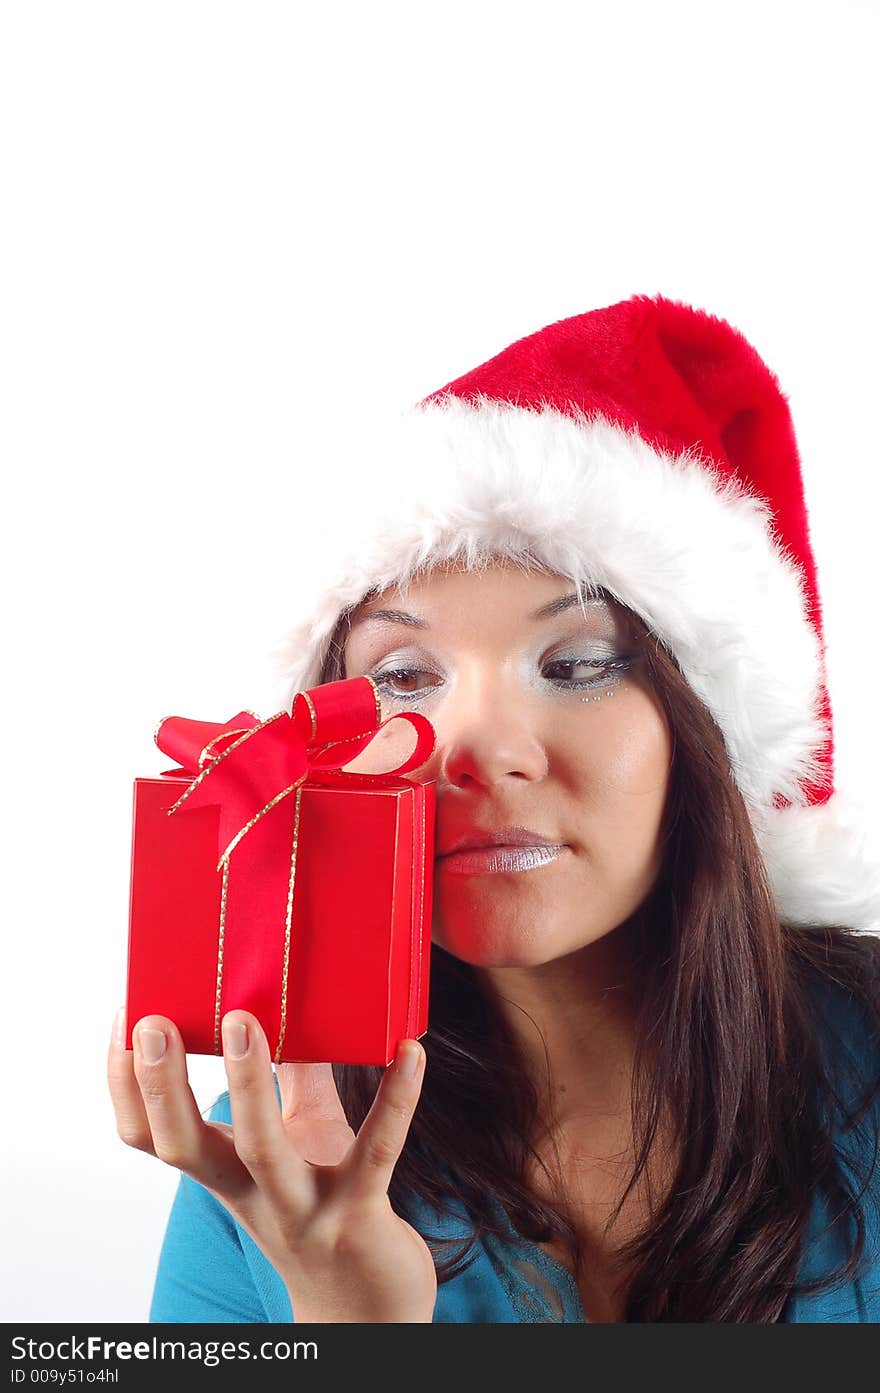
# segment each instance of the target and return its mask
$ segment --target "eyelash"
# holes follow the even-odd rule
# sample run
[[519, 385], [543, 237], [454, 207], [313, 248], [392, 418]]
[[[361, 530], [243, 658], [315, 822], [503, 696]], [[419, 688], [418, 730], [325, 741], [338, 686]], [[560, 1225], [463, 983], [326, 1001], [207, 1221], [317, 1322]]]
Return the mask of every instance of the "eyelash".
[[[595, 688], [604, 685], [611, 679], [611, 675], [622, 674], [632, 666], [633, 659], [616, 659], [600, 660], [576, 658], [557, 658], [550, 661], [546, 666], [563, 666], [574, 667], [579, 665], [600, 669], [600, 675], [589, 680], [577, 682], [548, 679], [557, 689], [570, 691]], [[414, 667], [399, 667], [372, 674], [373, 680], [381, 691], [387, 694], [391, 700], [419, 701], [424, 699], [424, 694], [420, 695], [416, 692], [406, 693], [397, 693], [391, 690], [389, 680], [430, 671]]]

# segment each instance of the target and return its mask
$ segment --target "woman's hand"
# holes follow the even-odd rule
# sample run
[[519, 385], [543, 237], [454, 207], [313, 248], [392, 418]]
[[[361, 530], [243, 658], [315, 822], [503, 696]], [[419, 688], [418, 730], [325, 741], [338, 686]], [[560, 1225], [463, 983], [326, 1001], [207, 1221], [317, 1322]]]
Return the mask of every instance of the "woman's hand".
[[252, 1238], [285, 1282], [296, 1322], [431, 1322], [437, 1291], [435, 1267], [426, 1242], [391, 1207], [387, 1191], [418, 1102], [426, 1056], [417, 1040], [402, 1041], [356, 1137], [346, 1120], [329, 1064], [280, 1064], [277, 1069], [282, 1105], [279, 1110], [266, 1036], [253, 1014], [238, 1010], [227, 1013], [221, 1024], [233, 1125], [204, 1122], [189, 1084], [181, 1035], [169, 1018], [146, 1016], [134, 1026], [132, 1051], [124, 1050], [124, 1035], [115, 1031], [108, 1057], [108, 1079], [120, 1139], [186, 1173], [212, 1193]]

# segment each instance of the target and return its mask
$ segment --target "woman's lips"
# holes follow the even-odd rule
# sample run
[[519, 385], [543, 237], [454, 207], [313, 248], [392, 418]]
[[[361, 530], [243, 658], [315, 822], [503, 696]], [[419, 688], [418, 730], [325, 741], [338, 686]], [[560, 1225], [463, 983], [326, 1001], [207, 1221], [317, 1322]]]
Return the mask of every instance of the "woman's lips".
[[530, 870], [553, 862], [568, 848], [564, 845], [546, 844], [527, 846], [498, 845], [480, 848], [473, 848], [451, 853], [437, 859], [436, 866], [454, 874], [471, 875], [514, 872]]

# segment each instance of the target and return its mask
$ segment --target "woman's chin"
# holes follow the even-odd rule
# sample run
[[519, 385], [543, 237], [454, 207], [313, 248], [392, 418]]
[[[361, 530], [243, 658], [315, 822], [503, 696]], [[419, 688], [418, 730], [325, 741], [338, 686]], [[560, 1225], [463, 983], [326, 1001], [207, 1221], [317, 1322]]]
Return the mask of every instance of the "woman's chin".
[[450, 938], [435, 926], [433, 941], [457, 959], [477, 968], [536, 968], [565, 957], [587, 945], [581, 935], [576, 942], [553, 940], [544, 935], [537, 941], [533, 935], [517, 935], [507, 931], [491, 935], [484, 932], [465, 935], [458, 933]]
[[456, 948], [443, 943], [440, 945], [455, 958], [475, 968], [490, 969], [515, 968], [524, 969], [537, 967], [543, 964], [544, 958], [523, 951], [519, 952], [507, 949], [469, 946]]

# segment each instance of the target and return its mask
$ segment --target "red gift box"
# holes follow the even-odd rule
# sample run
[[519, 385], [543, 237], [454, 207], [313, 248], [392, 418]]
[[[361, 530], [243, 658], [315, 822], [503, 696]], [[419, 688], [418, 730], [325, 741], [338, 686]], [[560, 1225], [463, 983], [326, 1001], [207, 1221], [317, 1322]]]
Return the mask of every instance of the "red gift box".
[[[265, 721], [246, 711], [223, 724], [169, 717], [156, 728], [156, 744], [180, 766], [134, 782], [134, 794], [125, 1047], [136, 1022], [148, 1013], [166, 1015], [179, 1027], [187, 1053], [221, 1054], [220, 1020], [231, 1009], [248, 1009], [262, 1022], [274, 1061], [389, 1064], [400, 1038], [417, 1038], [427, 1031], [434, 843], [435, 783], [405, 777], [429, 758], [435, 739], [431, 723], [417, 713], [400, 713], [381, 723], [378, 692], [370, 678], [358, 676], [297, 693], [290, 713], [281, 712]], [[417, 743], [407, 761], [381, 775], [343, 771], [389, 722], [402, 719], [416, 727]]]

